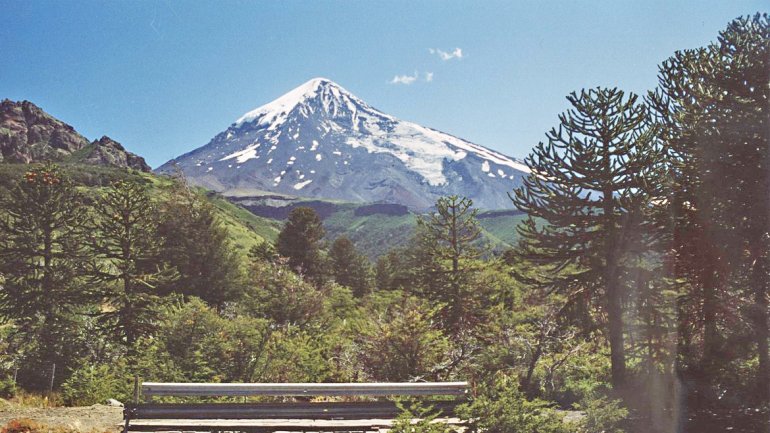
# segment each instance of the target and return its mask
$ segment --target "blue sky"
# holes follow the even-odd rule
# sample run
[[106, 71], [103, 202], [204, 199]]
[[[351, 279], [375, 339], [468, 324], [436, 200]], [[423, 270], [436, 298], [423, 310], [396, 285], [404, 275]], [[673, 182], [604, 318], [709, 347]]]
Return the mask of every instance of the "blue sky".
[[557, 115], [566, 108], [566, 94], [585, 87], [614, 86], [639, 93], [656, 86], [657, 65], [678, 49], [696, 48], [716, 39], [718, 31], [736, 16], [767, 10], [765, 1], [386, 1], [280, 1], [266, 2], [244, 1], [38, 1], [0, 0], [0, 98], [31, 100], [93, 140], [107, 134], [142, 156], [154, 167], [175, 156], [202, 145], [244, 113], [317, 76], [330, 78], [383, 112], [447, 132], [516, 157], [524, 157], [558, 120]]

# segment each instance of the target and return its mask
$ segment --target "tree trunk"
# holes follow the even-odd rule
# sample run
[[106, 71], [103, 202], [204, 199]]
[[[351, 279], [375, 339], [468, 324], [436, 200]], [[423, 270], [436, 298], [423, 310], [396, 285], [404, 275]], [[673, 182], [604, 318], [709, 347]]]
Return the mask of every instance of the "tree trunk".
[[714, 270], [703, 270], [706, 275], [704, 279], [702, 288], [703, 298], [702, 310], [704, 327], [702, 364], [702, 368], [709, 378], [713, 375], [713, 368], [716, 362], [718, 351], [717, 309], [716, 283], [717, 277]]
[[769, 278], [766, 260], [762, 253], [761, 244], [763, 243], [760, 239], [760, 247], [753, 255], [753, 262], [751, 278], [751, 282], [754, 293], [755, 311], [753, 318], [758, 355], [759, 362], [757, 376], [758, 397], [764, 402], [770, 401], [770, 354], [768, 351], [768, 341], [770, 337], [770, 330], [768, 327], [768, 311], [767, 288]]
[[609, 338], [610, 342], [611, 358], [611, 376], [613, 388], [620, 389], [625, 385], [626, 368], [625, 361], [624, 338], [624, 329], [622, 313], [621, 296], [617, 283], [613, 281], [612, 285], [607, 287], [608, 303]]

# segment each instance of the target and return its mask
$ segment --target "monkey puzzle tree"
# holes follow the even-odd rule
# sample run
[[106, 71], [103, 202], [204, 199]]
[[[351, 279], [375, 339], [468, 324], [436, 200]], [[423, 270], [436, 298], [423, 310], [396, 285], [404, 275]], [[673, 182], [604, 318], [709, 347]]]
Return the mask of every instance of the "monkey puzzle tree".
[[137, 339], [151, 334], [157, 325], [155, 318], [162, 303], [163, 287], [175, 278], [176, 274], [160, 260], [161, 239], [158, 235], [158, 216], [156, 208], [144, 186], [135, 181], [123, 180], [113, 183], [94, 204], [97, 215], [95, 226], [98, 235], [94, 244], [99, 260], [92, 269], [93, 278], [102, 285], [104, 297], [110, 307], [101, 315], [101, 321], [132, 354]]
[[650, 95], [649, 99], [662, 126], [664, 144], [669, 155], [672, 186], [662, 210], [670, 224], [660, 224], [671, 245], [671, 260], [682, 291], [679, 304], [679, 373], [696, 378], [700, 395], [710, 387], [710, 398], [715, 403], [720, 371], [727, 365], [726, 359], [740, 356], [729, 342], [743, 326], [730, 325], [741, 315], [750, 329], [756, 348], [757, 364], [756, 396], [765, 401], [770, 397], [770, 355], [768, 351], [768, 294], [770, 288], [770, 97], [767, 74], [770, 69], [770, 26], [767, 14], [735, 19], [721, 34], [718, 41], [704, 48], [678, 52], [660, 66], [658, 91]]
[[436, 211], [428, 216], [419, 218], [417, 235], [418, 249], [416, 256], [424, 282], [423, 290], [428, 298], [442, 305], [441, 317], [445, 327], [450, 333], [457, 333], [475, 323], [478, 318], [477, 292], [471, 283], [478, 268], [477, 260], [482, 253], [475, 243], [482, 234], [476, 218], [478, 211], [472, 207], [473, 203], [471, 199], [454, 195], [440, 198], [436, 204]]
[[598, 88], [571, 94], [567, 99], [573, 107], [559, 116], [561, 124], [547, 134], [547, 142], [538, 144], [526, 161], [532, 172], [512, 197], [515, 206], [528, 214], [528, 219], [518, 229], [522, 239], [522, 257], [534, 265], [546, 268], [537, 282], [548, 290], [559, 292], [574, 300], [588, 296], [597, 300], [602, 312], [606, 313], [608, 338], [610, 343], [612, 382], [615, 387], [623, 387], [626, 374], [623, 307], [624, 285], [622, 278], [630, 245], [638, 238], [640, 231], [637, 224], [641, 207], [647, 197], [649, 173], [660, 158], [646, 106], [638, 102], [638, 96], [615, 89]]
[[[72, 361], [78, 356], [78, 314], [93, 301], [93, 295], [83, 283], [84, 268], [81, 264], [89, 259], [85, 241], [86, 237], [85, 226], [88, 215], [84, 200], [75, 187], [56, 165], [48, 164], [30, 168], [2, 202], [0, 214], [0, 273], [5, 278], [0, 288], [0, 316], [12, 319], [21, 339], [33, 345], [27, 353], [35, 359], [25, 359], [19, 379], [33, 388], [43, 388], [49, 384], [40, 370], [50, 371], [50, 363], [56, 363], [60, 372], [64, 372]], [[25, 378], [27, 370], [31, 374]]]
[[350, 288], [355, 296], [362, 297], [371, 291], [373, 280], [371, 265], [366, 257], [359, 254], [355, 249], [355, 247], [350, 239], [344, 236], [340, 236], [333, 242], [329, 252], [329, 259], [331, 267], [331, 272], [336, 282], [341, 285]]
[[324, 268], [323, 257], [321, 253], [321, 244], [325, 232], [318, 214], [310, 207], [297, 207], [290, 212], [288, 219], [278, 236], [276, 243], [277, 250], [280, 255], [288, 258], [288, 263], [291, 268], [297, 270], [305, 275], [314, 282], [319, 283], [323, 281], [326, 273]]

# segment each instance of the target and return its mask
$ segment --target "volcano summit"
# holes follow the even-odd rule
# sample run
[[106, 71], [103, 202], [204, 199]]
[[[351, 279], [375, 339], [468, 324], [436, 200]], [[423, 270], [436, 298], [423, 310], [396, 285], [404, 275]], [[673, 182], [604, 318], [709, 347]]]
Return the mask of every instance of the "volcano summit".
[[192, 183], [223, 193], [253, 194], [278, 193], [304, 197], [364, 202], [383, 202], [403, 204], [417, 211], [431, 207], [439, 196], [457, 194], [472, 198], [477, 207], [490, 209], [511, 207], [507, 193], [517, 186], [529, 170], [522, 162], [460, 138], [393, 117], [376, 109], [328, 79], [316, 77], [273, 101], [245, 114], [204, 146], [165, 163], [156, 171], [169, 174], [178, 166]]

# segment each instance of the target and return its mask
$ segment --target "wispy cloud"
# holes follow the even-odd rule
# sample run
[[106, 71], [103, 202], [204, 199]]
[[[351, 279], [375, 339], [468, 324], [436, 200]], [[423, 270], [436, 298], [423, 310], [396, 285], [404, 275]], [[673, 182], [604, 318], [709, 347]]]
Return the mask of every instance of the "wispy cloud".
[[396, 75], [388, 82], [391, 84], [397, 84], [410, 85], [418, 81], [422, 81], [428, 83], [432, 82], [434, 77], [434, 72], [427, 72], [421, 73], [416, 71], [411, 75]]
[[463, 52], [461, 48], [458, 47], [453, 50], [449, 52], [439, 49], [429, 48], [429, 53], [438, 55], [443, 61], [447, 61], [453, 59], [458, 59], [458, 60], [463, 58]]
[[392, 80], [390, 80], [390, 84], [399, 84], [410, 85], [414, 83], [419, 78], [419, 74], [416, 70], [413, 75], [398, 75], [394, 76]]

